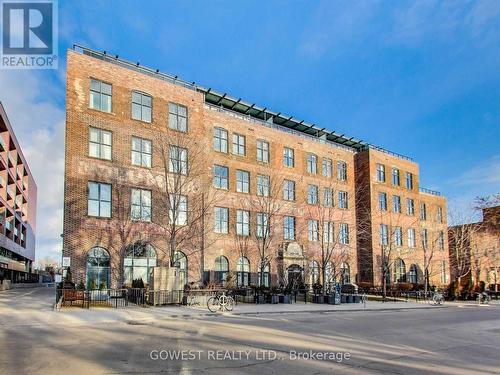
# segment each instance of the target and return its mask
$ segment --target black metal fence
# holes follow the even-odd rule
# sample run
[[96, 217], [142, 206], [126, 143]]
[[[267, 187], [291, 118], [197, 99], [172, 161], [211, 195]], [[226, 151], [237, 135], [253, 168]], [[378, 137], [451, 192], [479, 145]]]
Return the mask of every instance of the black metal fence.
[[143, 288], [124, 288], [120, 289], [81, 290], [75, 289], [57, 289], [56, 300], [57, 308], [66, 307], [76, 307], [87, 308], [96, 307], [119, 308], [135, 306], [141, 307], [165, 305], [181, 304], [183, 300], [183, 291], [154, 290], [150, 290]]

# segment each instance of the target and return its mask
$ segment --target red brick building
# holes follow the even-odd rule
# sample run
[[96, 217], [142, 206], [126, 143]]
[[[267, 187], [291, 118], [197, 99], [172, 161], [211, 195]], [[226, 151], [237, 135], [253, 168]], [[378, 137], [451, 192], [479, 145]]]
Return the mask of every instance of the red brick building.
[[0, 279], [21, 282], [27, 280], [30, 276], [35, 255], [36, 206], [37, 188], [29, 167], [17, 140], [2, 103], [0, 101]]
[[483, 218], [480, 222], [449, 227], [449, 246], [452, 280], [460, 280], [461, 286], [476, 286], [482, 282], [491, 290], [500, 291], [500, 206], [485, 208], [482, 210]]
[[[229, 96], [99, 52], [80, 48], [68, 52], [64, 238], [64, 256], [71, 256], [72, 274], [89, 286], [130, 284], [139, 278], [149, 284], [154, 266], [177, 266], [185, 282], [221, 283], [233, 272], [239, 285], [266, 285], [326, 282], [357, 282], [361, 277], [358, 240], [362, 239], [357, 232], [357, 209], [356, 164], [362, 155], [391, 156], [388, 152], [374, 150], [363, 142]], [[446, 226], [445, 202], [442, 197], [419, 193], [416, 173], [415, 186], [411, 193], [420, 201], [429, 200], [432, 208], [441, 206], [442, 220]], [[401, 158], [392, 158], [394, 164], [406, 163]], [[409, 171], [419, 167], [413, 162]]]

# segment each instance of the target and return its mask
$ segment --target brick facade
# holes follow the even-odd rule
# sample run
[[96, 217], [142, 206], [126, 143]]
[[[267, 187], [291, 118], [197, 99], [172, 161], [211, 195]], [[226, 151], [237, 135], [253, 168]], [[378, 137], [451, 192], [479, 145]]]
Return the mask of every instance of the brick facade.
[[[204, 92], [185, 84], [176, 84], [136, 70], [73, 51], [68, 51], [64, 233], [64, 255], [72, 258], [72, 272], [77, 281], [88, 281], [87, 256], [92, 247], [106, 248], [110, 258], [110, 286], [119, 286], [124, 280], [124, 248], [140, 241], [150, 243], [156, 251], [156, 265], [171, 264], [169, 242], [164, 230], [169, 217], [165, 213], [162, 190], [158, 183], [166, 175], [159, 143], [175, 144], [182, 138], [190, 158], [189, 163], [196, 164], [198, 172], [185, 193], [189, 202], [198, 202], [202, 192], [211, 200], [203, 225], [211, 229], [199, 239], [196, 233], [175, 248], [186, 255], [189, 282], [216, 282], [216, 259], [220, 256], [227, 258], [230, 271], [235, 271], [240, 257], [249, 259], [249, 280], [252, 285], [258, 282], [259, 255], [256, 244], [236, 235], [236, 210], [250, 210], [250, 233], [256, 232], [256, 213], [252, 203], [256, 199], [257, 175], [269, 176], [271, 183], [279, 181], [280, 190], [284, 180], [295, 181], [295, 201], [288, 202], [278, 199], [282, 205], [273, 225], [275, 242], [269, 252], [271, 284], [287, 283], [292, 269], [299, 270], [304, 283], [312, 284], [311, 261], [317, 261], [321, 267], [321, 240], [309, 240], [309, 220], [320, 218], [324, 212], [322, 205], [307, 204], [309, 185], [318, 186], [320, 203], [326, 187], [334, 191], [334, 207], [328, 211], [328, 220], [333, 222], [336, 238], [341, 224], [347, 224], [349, 240], [335, 246], [335, 256], [343, 253], [340, 264], [332, 264], [338, 269], [342, 263], [348, 264], [350, 282], [362, 281], [362, 273], [373, 275], [373, 271], [360, 270], [360, 266], [374, 268], [376, 255], [356, 231], [361, 220], [357, 216], [362, 201], [374, 203], [374, 186], [370, 182], [375, 161], [369, 157], [386, 158], [388, 153], [369, 151], [364, 152], [282, 127], [208, 103]], [[87, 214], [89, 180], [112, 185], [111, 218], [91, 217]], [[150, 189], [152, 197], [151, 223], [130, 221], [130, 191], [134, 188]], [[112, 135], [111, 161], [89, 157], [89, 128], [108, 130]], [[89, 96], [91, 78], [112, 85], [112, 105], [110, 113], [90, 109]], [[131, 119], [131, 93], [134, 89], [152, 96], [152, 119], [150, 123]], [[131, 162], [131, 137], [153, 140], [151, 168], [133, 166]], [[443, 205], [443, 223], [446, 228], [445, 198], [418, 193], [418, 166], [392, 157], [390, 161], [416, 173], [414, 190], [401, 195], [415, 197], [415, 201], [428, 200], [430, 206]], [[168, 127], [170, 102], [187, 107], [188, 131], [184, 135]], [[214, 206], [227, 208], [229, 212], [229, 230], [227, 234], [213, 233]], [[228, 167], [229, 189], [215, 189], [212, 183], [214, 165]], [[228, 136], [228, 153], [213, 150], [214, 128], [226, 129]], [[236, 174], [238, 170], [250, 172], [250, 194], [236, 192]], [[294, 240], [284, 240], [283, 216], [296, 217]], [[246, 155], [235, 155], [232, 151], [233, 134], [245, 136]], [[269, 143], [269, 163], [257, 161], [257, 139]], [[361, 194], [355, 183], [364, 172], [373, 192], [368, 196]], [[283, 166], [284, 147], [294, 149], [294, 167]], [[317, 156], [317, 173], [307, 173], [307, 160], [309, 153]], [[323, 158], [332, 160], [332, 178], [322, 175]], [[338, 208], [338, 191], [346, 192], [348, 197], [347, 209]], [[338, 161], [347, 164], [346, 181], [337, 178]], [[368, 256], [371, 250], [372, 265], [358, 259]], [[364, 157], [371, 170], [361, 166]], [[189, 208], [188, 215], [195, 215]]]

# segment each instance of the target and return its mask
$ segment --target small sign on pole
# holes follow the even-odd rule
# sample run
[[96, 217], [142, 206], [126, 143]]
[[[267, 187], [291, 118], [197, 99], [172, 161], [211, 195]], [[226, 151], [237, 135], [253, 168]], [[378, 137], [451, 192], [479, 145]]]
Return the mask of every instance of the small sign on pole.
[[70, 267], [71, 262], [71, 258], [69, 257], [63, 257], [62, 260], [62, 266], [65, 267]]

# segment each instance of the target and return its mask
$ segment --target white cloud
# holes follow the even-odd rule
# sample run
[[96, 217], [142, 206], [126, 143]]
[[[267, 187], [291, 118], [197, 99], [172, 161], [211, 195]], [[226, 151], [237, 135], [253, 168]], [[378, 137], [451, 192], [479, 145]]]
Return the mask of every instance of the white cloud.
[[449, 215], [449, 221], [454, 224], [458, 223], [471, 222], [477, 221], [481, 219], [481, 212], [474, 210], [473, 206], [475, 198], [479, 196], [487, 196], [500, 193], [500, 154], [478, 164], [462, 173], [463, 174], [446, 182], [450, 186], [447, 190], [453, 191], [448, 197]]
[[37, 198], [36, 259], [51, 256], [59, 260], [60, 256], [62, 225], [64, 153], [64, 110], [52, 99], [58, 97], [63, 88], [54, 84], [46, 72], [22, 71], [0, 71], [0, 98], [4, 106], [17, 138], [25, 155], [36, 182], [38, 190]]
[[500, 192], [500, 154], [492, 158], [488, 159], [466, 171], [460, 176], [452, 180], [452, 182], [457, 185], [462, 186], [473, 186], [490, 187]]

